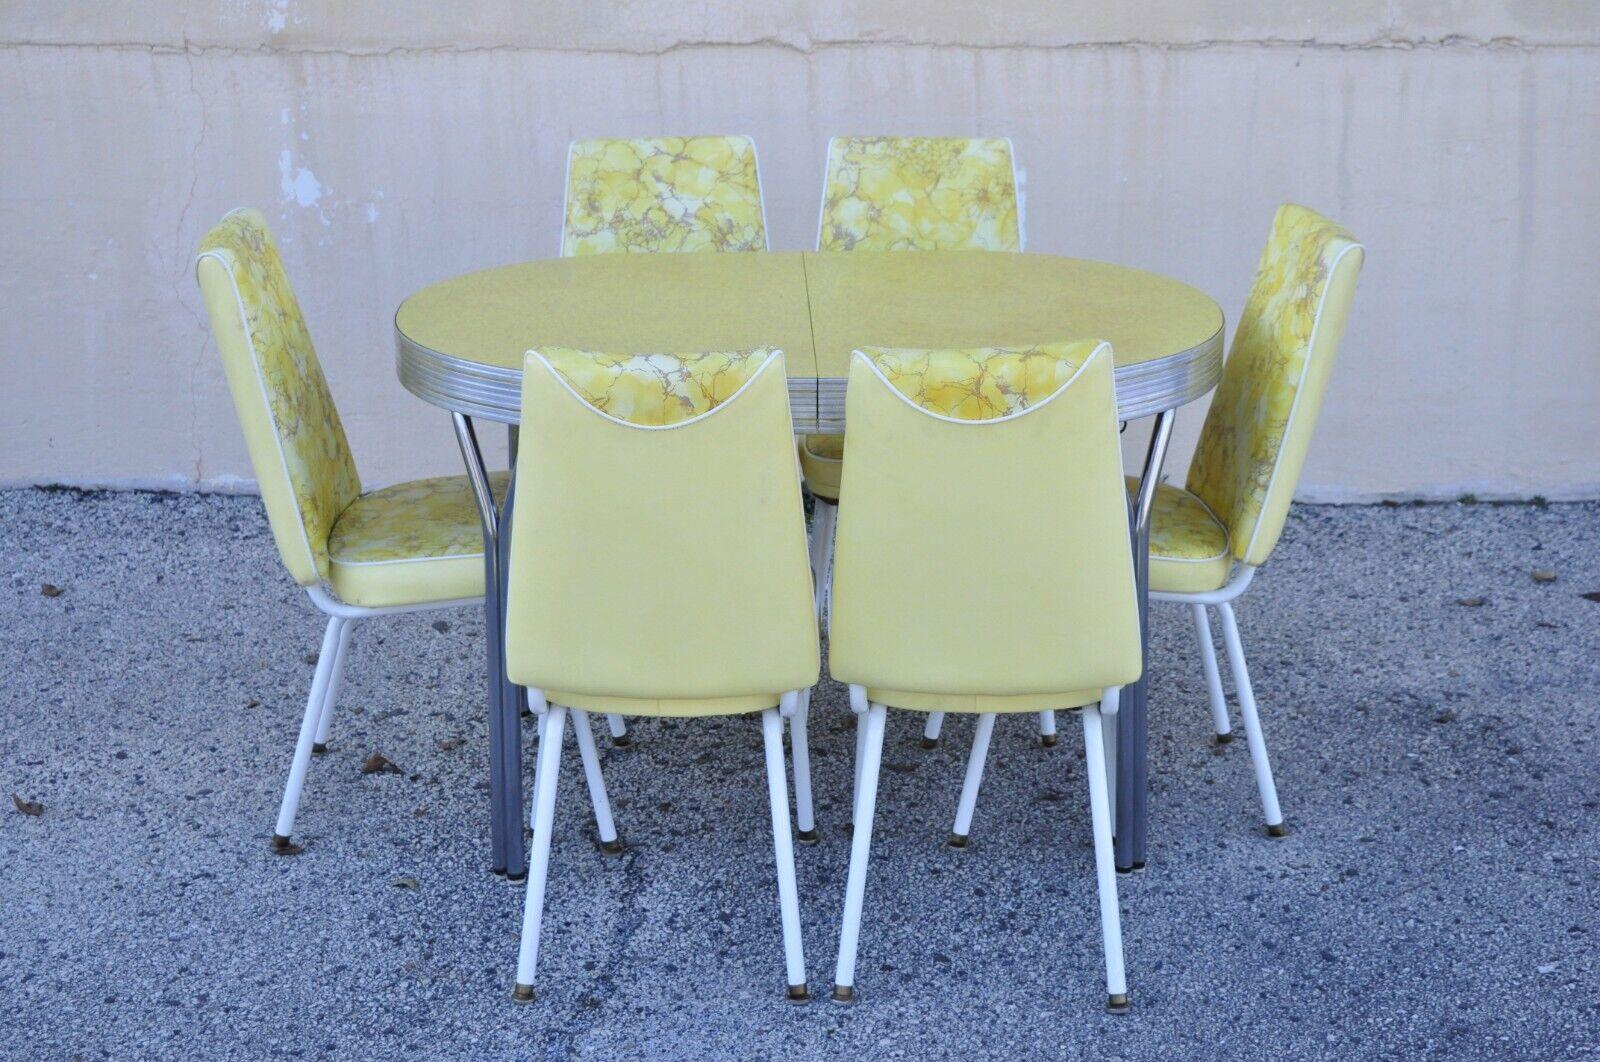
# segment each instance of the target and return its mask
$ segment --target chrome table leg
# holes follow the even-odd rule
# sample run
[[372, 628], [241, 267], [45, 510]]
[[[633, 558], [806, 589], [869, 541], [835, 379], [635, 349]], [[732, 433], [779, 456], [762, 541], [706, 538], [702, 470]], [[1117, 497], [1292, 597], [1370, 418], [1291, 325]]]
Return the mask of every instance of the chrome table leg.
[[478, 508], [483, 529], [485, 576], [485, 633], [487, 653], [491, 852], [493, 872], [521, 879], [526, 865], [521, 818], [520, 749], [518, 692], [505, 679], [503, 655], [503, 517], [494, 497], [473, 423], [463, 414], [452, 414], [456, 436]]
[[1170, 409], [1157, 415], [1140, 480], [1140, 490], [1130, 505], [1131, 532], [1144, 670], [1139, 681], [1122, 688], [1117, 729], [1117, 768], [1115, 862], [1119, 872], [1142, 868], [1146, 860], [1148, 814], [1147, 697], [1149, 658], [1148, 590], [1150, 521], [1157, 487], [1176, 415]]

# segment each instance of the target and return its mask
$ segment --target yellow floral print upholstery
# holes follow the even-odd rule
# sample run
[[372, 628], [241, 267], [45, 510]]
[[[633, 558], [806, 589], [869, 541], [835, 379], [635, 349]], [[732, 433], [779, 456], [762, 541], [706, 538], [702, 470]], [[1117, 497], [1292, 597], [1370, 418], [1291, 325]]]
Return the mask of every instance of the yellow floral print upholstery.
[[687, 354], [607, 354], [563, 348], [541, 348], [535, 352], [544, 358], [584, 401], [611, 418], [642, 426], [658, 427], [674, 425], [708, 412], [734, 395], [775, 351], [771, 347], [742, 351]]
[[[330, 584], [338, 598], [349, 604], [373, 607], [471, 598], [483, 595], [484, 575], [482, 532], [477, 505], [468, 478], [459, 476], [426, 479], [402, 483], [358, 497], [338, 518], [329, 540]], [[490, 474], [491, 489], [503, 498], [510, 479], [507, 471]]]
[[894, 137], [839, 137], [830, 142], [819, 238], [819, 250], [978, 250], [1017, 251], [1021, 249], [1017, 194], [1011, 146], [1006, 139]]
[[[1019, 207], [1011, 145], [1006, 139], [850, 137], [830, 141], [818, 244], [819, 250], [1021, 250]], [[801, 440], [800, 457], [806, 484], [815, 495], [830, 500], [838, 498], [844, 440], [842, 436], [812, 436]]]
[[1361, 247], [1346, 229], [1309, 209], [1291, 204], [1279, 208], [1189, 471], [1187, 487], [1228, 525], [1234, 558], [1256, 566], [1264, 561], [1279, 538], [1346, 319], [1362, 257]]
[[609, 139], [574, 141], [570, 148], [562, 248], [562, 256], [612, 252], [756, 251], [766, 249], [767, 243], [755, 147], [745, 136], [706, 136], [689, 138]]
[[[278, 248], [260, 213], [252, 209], [230, 212], [202, 241], [199, 253], [202, 287], [206, 288], [205, 262], [219, 262], [231, 280], [232, 292], [221, 291], [215, 282], [206, 294], [233, 397], [246, 433], [252, 461], [283, 562], [300, 585], [311, 585], [328, 577], [328, 538], [337, 518], [360, 493], [360, 482], [349, 446], [296, 298], [283, 269]], [[245, 342], [236, 342], [241, 323]]]
[[948, 418], [963, 420], [991, 420], [1018, 413], [1056, 394], [1095, 348], [1095, 342], [1085, 341], [1025, 347], [996, 347], [955, 350], [932, 350], [897, 348], [866, 348], [862, 349], [893, 387], [921, 408]]
[[[1163, 483], [1158, 485], [1151, 516], [1150, 551], [1150, 589], [1158, 591], [1180, 593], [1204, 592], [1220, 588], [1228, 579], [1232, 565], [1227, 529], [1199, 498], [1176, 486]], [[1135, 494], [1140, 486], [1137, 477], [1127, 477], [1126, 484], [1129, 495]]]

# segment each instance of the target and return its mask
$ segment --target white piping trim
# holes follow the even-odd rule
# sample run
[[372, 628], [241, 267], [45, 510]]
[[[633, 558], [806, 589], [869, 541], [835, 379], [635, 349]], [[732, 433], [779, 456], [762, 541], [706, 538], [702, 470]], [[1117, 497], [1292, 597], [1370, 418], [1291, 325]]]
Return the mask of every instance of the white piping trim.
[[574, 149], [579, 140], [573, 139], [568, 144], [563, 181], [563, 194], [558, 237], [558, 257], [571, 257], [567, 250], [568, 219], [571, 191], [571, 169]]
[[[771, 248], [770, 226], [767, 219], [757, 145], [753, 136], [746, 134], [708, 134], [714, 136], [730, 139], [741, 139], [749, 145], [756, 174], [758, 203], [763, 231], [764, 249], [770, 252]], [[558, 257], [574, 257], [567, 251], [567, 224], [571, 190], [571, 168], [574, 149], [579, 139], [569, 140], [565, 170], [558, 250]], [[656, 140], [660, 138], [644, 137], [640, 138], [615, 138], [627, 140]], [[608, 139], [604, 138], [585, 138], [590, 139]]]
[[665, 425], [643, 425], [619, 418], [600, 410], [578, 392], [560, 371], [551, 364], [535, 347], [525, 353], [524, 373], [528, 368], [528, 363], [533, 359], [537, 359], [557, 382], [584, 408], [607, 421], [627, 428], [645, 431], [668, 431], [689, 427], [714, 415], [730, 406], [763, 375], [774, 361], [783, 359], [782, 349], [773, 348], [771, 352], [731, 396], [704, 412], [682, 421]]
[[[1304, 391], [1304, 382], [1310, 370], [1327, 297], [1333, 285], [1334, 278], [1345, 256], [1353, 250], [1365, 251], [1365, 246], [1352, 240], [1336, 257], [1329, 271], [1328, 281], [1320, 298], [1307, 345], [1307, 353], [1283, 432], [1284, 441], [1288, 440]], [[1266, 504], [1271, 499], [1283, 461], [1283, 446], [1280, 444], [1263, 498], [1253, 526], [1251, 535], [1244, 551], [1244, 557], [1249, 557], [1254, 550], [1257, 537], [1262, 527]]]
[[[278, 425], [272, 407], [269, 394], [255, 349], [253, 337], [232, 264], [228, 261], [232, 254], [221, 249], [211, 249], [196, 255], [196, 278], [199, 283], [198, 270], [201, 259], [210, 257], [223, 267], [233, 290], [242, 328], [251, 349], [250, 361], [259, 386], [263, 403], [289, 496], [296, 509], [297, 523], [313, 575], [320, 577], [315, 552], [311, 545], [306, 527], [306, 517], [291, 476]], [[225, 218], [248, 209], [240, 207], [228, 212]]]
[[822, 240], [825, 211], [828, 194], [829, 181], [833, 168], [833, 153], [834, 145], [841, 137], [835, 136], [829, 138], [825, 155], [825, 165], [821, 193], [819, 199], [816, 244], [817, 251], [822, 251]]
[[1089, 366], [1104, 352], [1110, 357], [1110, 344], [1102, 339], [1091, 353], [1058, 388], [1041, 401], [999, 417], [976, 420], [957, 418], [931, 411], [919, 405], [892, 384], [874, 362], [872, 358], [859, 348], [852, 351], [852, 360], [861, 359], [890, 392], [912, 409], [931, 418], [953, 424], [972, 426], [993, 425], [1018, 419], [1045, 407], [1075, 384]]

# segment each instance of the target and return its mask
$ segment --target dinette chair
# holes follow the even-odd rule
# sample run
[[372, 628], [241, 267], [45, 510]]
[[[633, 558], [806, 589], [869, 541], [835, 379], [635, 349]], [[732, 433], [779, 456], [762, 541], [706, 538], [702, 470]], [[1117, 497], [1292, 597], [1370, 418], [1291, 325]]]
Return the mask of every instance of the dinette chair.
[[1075, 709], [1082, 718], [1109, 1009], [1121, 1012], [1128, 1004], [1113, 858], [1102, 714], [1115, 712], [1116, 692], [1141, 674], [1139, 623], [1108, 344], [1080, 342], [1021, 349], [938, 351], [869, 349], [852, 355], [847, 397], [850, 450], [842, 476], [829, 671], [848, 686], [857, 726], [853, 838], [834, 995], [841, 1002], [854, 999], [856, 962], [887, 708], [976, 714], [979, 728], [954, 828], [963, 836], [969, 825], [979, 771], [997, 715]]
[[[1189, 468], [1185, 488], [1159, 484], [1152, 509], [1149, 576], [1150, 599], [1188, 605], [1195, 630], [1218, 743], [1231, 741], [1232, 731], [1207, 609], [1217, 609], [1268, 834], [1278, 838], [1287, 834], [1232, 602], [1245, 592], [1281, 537], [1350, 311], [1365, 251], [1348, 230], [1308, 208], [1287, 204], [1279, 208]], [[1129, 477], [1126, 490], [1137, 494], [1140, 481]]]
[[569, 147], [560, 255], [564, 257], [613, 252], [768, 251], [769, 246], [755, 143], [748, 135], [574, 140]]
[[[203, 239], [196, 260], [197, 276], [276, 546], [286, 570], [328, 618], [271, 843], [272, 851], [290, 856], [302, 850], [291, 839], [310, 757], [326, 752], [348, 646], [356, 623], [370, 617], [480, 603], [484, 589], [483, 536], [474, 496], [465, 476], [408, 481], [365, 494], [341, 421], [273, 237], [259, 211], [242, 209], [228, 213]], [[507, 475], [492, 476], [494, 490], [505, 492]]]
[[[753, 139], [743, 135], [574, 140], [569, 145], [560, 251], [562, 257], [621, 252], [698, 252], [770, 250], [757, 154]], [[625, 746], [629, 740], [624, 719], [613, 713], [606, 717], [613, 742]]]
[[570, 714], [594, 802], [609, 824], [609, 806], [588, 725], [591, 712], [668, 718], [760, 713], [789, 997], [804, 1000], [807, 994], [781, 727], [818, 676], [820, 662], [783, 356], [772, 348], [732, 353], [615, 356], [539, 348], [526, 355], [522, 396], [523, 432], [514, 488], [506, 647], [508, 677], [526, 688], [542, 723], [534, 787], [530, 868], [514, 998], [532, 1000], [564, 731]]
[[[890, 137], [835, 137], [829, 141], [817, 240], [818, 251], [921, 251], [960, 250], [1021, 251], [1024, 245], [1013, 145], [1005, 138]], [[812, 557], [818, 596], [817, 609], [827, 624], [825, 604], [844, 454], [845, 435], [814, 435], [801, 438], [798, 450], [807, 487], [813, 497]]]

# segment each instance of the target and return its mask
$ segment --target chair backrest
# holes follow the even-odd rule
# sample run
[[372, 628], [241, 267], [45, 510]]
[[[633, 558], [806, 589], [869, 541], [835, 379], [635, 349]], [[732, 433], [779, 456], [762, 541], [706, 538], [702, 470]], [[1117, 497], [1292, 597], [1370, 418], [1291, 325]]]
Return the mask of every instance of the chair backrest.
[[1307, 208], [1288, 203], [1279, 208], [1190, 467], [1186, 485], [1228, 526], [1234, 559], [1252, 565], [1264, 564], [1281, 535], [1348, 317], [1365, 251], [1347, 229]]
[[835, 137], [829, 143], [817, 245], [819, 250], [970, 250], [1021, 251], [1022, 243], [1018, 190], [1012, 143], [1006, 138]]
[[328, 536], [336, 519], [361, 492], [361, 484], [341, 422], [275, 242], [259, 211], [243, 209], [231, 212], [203, 238], [196, 260], [197, 276], [274, 537], [285, 566], [300, 585], [313, 585], [328, 575]]
[[842, 682], [915, 693], [990, 695], [1054, 694], [1124, 685], [1141, 673], [1140, 641], [1109, 344], [1088, 342], [965, 351], [855, 351], [846, 396], [849, 454], [843, 468], [832, 593], [830, 672]]
[[532, 349], [525, 358], [522, 427], [513, 510], [506, 654], [508, 675], [521, 685], [594, 697], [708, 700], [780, 694], [810, 686], [817, 678], [820, 657], [783, 356], [771, 348], [721, 354], [609, 356], [559, 349]]
[[576, 140], [569, 147], [560, 255], [564, 256], [617, 252], [755, 251], [769, 249], [755, 143], [746, 135]]

